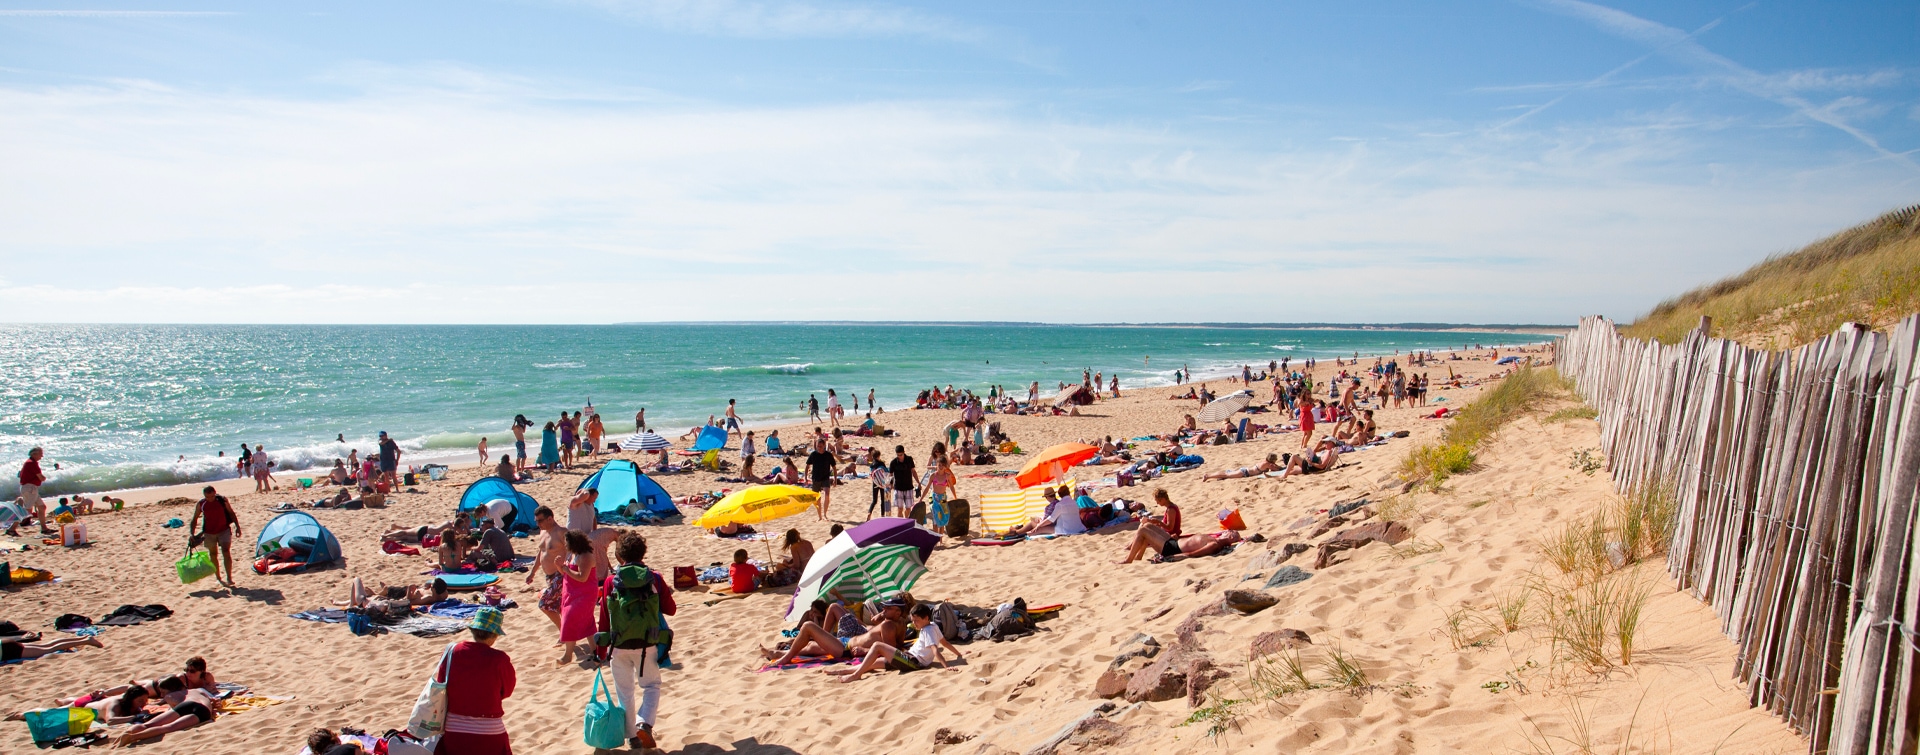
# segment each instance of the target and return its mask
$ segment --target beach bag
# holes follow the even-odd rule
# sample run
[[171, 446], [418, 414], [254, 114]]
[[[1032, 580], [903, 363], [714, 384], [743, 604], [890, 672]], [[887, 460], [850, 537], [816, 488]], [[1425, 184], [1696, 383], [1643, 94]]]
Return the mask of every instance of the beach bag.
[[96, 711], [86, 707], [61, 707], [27, 711], [23, 715], [30, 728], [31, 737], [36, 744], [50, 742], [61, 738], [87, 733], [95, 719]]
[[414, 706], [407, 729], [410, 734], [423, 739], [437, 737], [444, 734], [447, 716], [447, 678], [450, 674], [451, 655], [454, 645], [449, 643], [436, 669], [435, 674], [423, 688]]
[[967, 628], [961, 620], [957, 612], [950, 603], [943, 603], [932, 604], [932, 623], [937, 626], [942, 636], [956, 642], [966, 642], [968, 638]]
[[970, 533], [970, 505], [968, 500], [963, 498], [957, 498], [946, 502], [947, 512], [947, 521], [945, 527], [945, 532], [947, 536], [955, 538], [967, 538]]
[[1238, 509], [1221, 510], [1218, 516], [1220, 525], [1223, 530], [1231, 530], [1236, 531], [1245, 530], [1246, 526], [1242, 517]]
[[189, 548], [185, 556], [177, 561], [175, 565], [177, 575], [183, 584], [191, 584], [214, 573], [215, 567], [210, 555], [210, 551], [197, 550]]
[[698, 569], [694, 566], [675, 566], [673, 570], [673, 585], [676, 590], [685, 590], [694, 588], [699, 584], [698, 577]]
[[583, 724], [583, 739], [585, 744], [594, 748], [610, 750], [623, 748], [626, 744], [626, 713], [606, 690], [602, 673], [596, 668], [596, 676], [591, 696], [585, 708]]

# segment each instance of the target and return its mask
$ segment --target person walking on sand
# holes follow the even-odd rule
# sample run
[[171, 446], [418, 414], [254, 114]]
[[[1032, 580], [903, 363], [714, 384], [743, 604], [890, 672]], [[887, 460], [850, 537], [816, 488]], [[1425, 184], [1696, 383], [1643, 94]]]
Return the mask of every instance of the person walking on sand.
[[556, 426], [559, 436], [559, 445], [560, 463], [563, 468], [571, 469], [574, 462], [574, 449], [577, 442], [577, 424], [564, 410]]
[[843, 408], [834, 389], [828, 389], [828, 416], [831, 426], [835, 428], [839, 428], [839, 421], [844, 412]]
[[876, 389], [870, 388], [867, 399], [869, 411], [880, 413], [884, 413], [884, 409], [879, 407], [876, 400]]
[[821, 420], [819, 408], [819, 403], [816, 395], [810, 394], [809, 398], [806, 404], [810, 419], [810, 421], [817, 422]]
[[808, 469], [811, 489], [819, 494], [818, 516], [820, 520], [827, 520], [835, 467], [837, 460], [832, 453], [827, 450], [824, 439], [816, 437], [813, 443], [813, 449], [806, 458], [806, 464]]
[[731, 434], [742, 431], [742, 427], [736, 411], [736, 399], [729, 399], [725, 412], [724, 428]]
[[893, 511], [888, 515], [906, 517], [915, 503], [915, 486], [917, 479], [916, 462], [906, 453], [904, 445], [896, 445], [895, 458], [888, 463], [888, 470], [891, 481], [891, 504]]
[[512, 695], [518, 680], [509, 654], [493, 647], [497, 639], [504, 634], [503, 613], [498, 608], [484, 607], [479, 609], [467, 627], [471, 639], [454, 644], [448, 654], [441, 680], [447, 681], [445, 730], [434, 751], [438, 755], [512, 755], [510, 742], [504, 722], [503, 700]]
[[381, 481], [385, 482], [389, 487], [397, 487], [398, 483], [397, 471], [401, 455], [401, 450], [393, 439], [384, 431], [380, 431], [378, 435], [379, 443], [379, 462]]
[[558, 628], [561, 623], [562, 582], [560, 576], [559, 562], [566, 555], [565, 529], [559, 526], [551, 509], [544, 505], [536, 509], [535, 518], [538, 533], [535, 545], [535, 561], [524, 582], [531, 585], [536, 575], [544, 576], [546, 581], [537, 602], [540, 609]]
[[487, 438], [483, 436], [480, 440], [477, 449], [479, 459], [478, 464], [484, 467], [491, 461], [491, 457], [488, 451], [488, 442]]
[[269, 492], [274, 489], [271, 476], [271, 471], [273, 464], [269, 456], [264, 453], [263, 445], [256, 445], [250, 461], [251, 467], [251, 474], [256, 483], [256, 492]]
[[47, 526], [48, 521], [45, 504], [41, 497], [39, 490], [46, 480], [39, 463], [45, 454], [41, 447], [34, 447], [30, 451], [18, 474], [20, 489], [19, 498], [33, 518], [37, 521], [42, 535], [55, 534]]
[[578, 660], [586, 660], [592, 657], [592, 650], [580, 647], [581, 641], [590, 639], [595, 633], [595, 605], [598, 601], [599, 571], [591, 538], [585, 532], [569, 531], [565, 534], [565, 549], [568, 555], [558, 565], [563, 581], [560, 615], [560, 641], [564, 646], [564, 654], [555, 665], [561, 668]]
[[589, 416], [586, 422], [585, 436], [587, 441], [585, 447], [589, 455], [598, 456], [603, 445], [603, 441], [605, 430], [599, 415], [596, 413]]
[[[637, 533], [621, 534], [616, 547], [619, 570], [607, 577], [602, 588], [596, 645], [609, 648], [609, 659], [616, 695], [625, 714], [626, 732], [631, 749], [644, 750], [658, 747], [653, 729], [659, 702], [661, 680], [658, 648], [670, 646], [672, 637], [663, 617], [677, 614], [672, 588], [660, 573], [644, 565], [647, 548], [646, 540]], [[636, 683], [640, 693], [637, 706], [634, 697]]]
[[[216, 580], [230, 589], [236, 587], [231, 554], [232, 539], [243, 534], [238, 518], [227, 499], [217, 493], [215, 487], [208, 485], [203, 488], [203, 497], [197, 503], [188, 529], [189, 533], [198, 533], [210, 551], [217, 551], [220, 559], [215, 565]], [[221, 581], [219, 567], [221, 563], [225, 565], [226, 577]]]

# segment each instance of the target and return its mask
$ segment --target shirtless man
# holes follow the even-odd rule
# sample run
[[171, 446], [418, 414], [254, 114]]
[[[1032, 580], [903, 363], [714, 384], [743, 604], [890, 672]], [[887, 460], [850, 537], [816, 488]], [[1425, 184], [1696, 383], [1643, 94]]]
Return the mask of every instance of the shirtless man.
[[[803, 655], [839, 658], [864, 656], [877, 642], [899, 647], [904, 635], [903, 614], [905, 609], [903, 600], [896, 598], [881, 603], [881, 619], [863, 632], [837, 635], [812, 622], [802, 624], [788, 651], [783, 654], [763, 647], [760, 652], [769, 662], [768, 667], [782, 666]], [[836, 629], [844, 632], [863, 625], [846, 613], [847, 620], [836, 623]], [[837, 606], [829, 606], [828, 619], [833, 620]]]
[[556, 627], [560, 626], [561, 595], [563, 580], [560, 574], [559, 562], [566, 557], [565, 529], [556, 522], [551, 509], [542, 505], [535, 512], [536, 525], [539, 531], [535, 544], [536, 560], [525, 581], [529, 585], [536, 575], [545, 575], [546, 582], [538, 600], [539, 609], [551, 619]]
[[517, 470], [525, 471], [527, 459], [525, 430], [532, 424], [522, 415], [516, 415], [512, 430], [515, 440], [515, 452], [517, 459]]
[[1338, 464], [1339, 452], [1336, 442], [1330, 439], [1322, 439], [1310, 452], [1296, 455], [1289, 461], [1286, 477], [1325, 471]]
[[1160, 526], [1146, 522], [1139, 529], [1130, 545], [1126, 558], [1115, 563], [1120, 564], [1131, 563], [1151, 551], [1156, 562], [1183, 556], [1196, 557], [1215, 554], [1238, 542], [1241, 538], [1235, 530], [1225, 530], [1217, 533], [1193, 535], [1177, 538], [1171, 536]]

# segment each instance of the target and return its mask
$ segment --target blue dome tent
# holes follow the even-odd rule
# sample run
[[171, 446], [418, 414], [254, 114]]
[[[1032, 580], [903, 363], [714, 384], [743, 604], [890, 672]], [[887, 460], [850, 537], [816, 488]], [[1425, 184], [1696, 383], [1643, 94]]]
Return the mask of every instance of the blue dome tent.
[[255, 560], [262, 559], [285, 548], [292, 549], [293, 558], [291, 562], [283, 562], [268, 571], [275, 573], [282, 571], [296, 571], [333, 562], [341, 557], [342, 549], [334, 535], [309, 514], [302, 512], [287, 512], [276, 517], [261, 528], [256, 543]]
[[513, 502], [514, 512], [506, 528], [512, 532], [531, 531], [536, 529], [534, 513], [539, 504], [530, 496], [516, 490], [510, 482], [497, 476], [486, 476], [471, 484], [462, 494], [457, 509], [461, 513], [484, 508], [491, 500], [502, 499]]
[[698, 452], [721, 449], [725, 447], [728, 440], [728, 433], [724, 428], [713, 426], [705, 426], [701, 432], [691, 450]]
[[662, 519], [681, 515], [670, 496], [662, 486], [641, 472], [633, 462], [628, 460], [612, 460], [582, 482], [577, 490], [597, 489], [596, 512], [602, 520], [614, 515], [643, 520]]

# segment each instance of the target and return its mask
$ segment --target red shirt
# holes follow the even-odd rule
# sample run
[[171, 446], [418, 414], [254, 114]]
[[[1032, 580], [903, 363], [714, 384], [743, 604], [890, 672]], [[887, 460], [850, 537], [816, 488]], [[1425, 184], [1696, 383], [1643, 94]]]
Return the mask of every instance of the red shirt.
[[210, 502], [203, 498], [198, 504], [203, 522], [201, 533], [218, 533], [228, 531], [230, 527], [230, 521], [228, 515], [228, 506], [224, 499], [218, 498]]
[[1165, 506], [1166, 510], [1163, 519], [1163, 528], [1173, 537], [1180, 537], [1182, 533], [1181, 528], [1181, 515], [1178, 506], [1170, 503]]
[[749, 563], [736, 563], [729, 566], [732, 592], [737, 595], [752, 592], [755, 588], [755, 579], [759, 574], [758, 568]]
[[476, 642], [462, 641], [454, 646], [446, 688], [449, 713], [472, 717], [499, 718], [504, 716], [502, 701], [513, 693], [517, 679], [510, 657], [504, 652]]
[[37, 461], [30, 459], [23, 464], [18, 475], [20, 485], [40, 485], [44, 483], [45, 478]]

